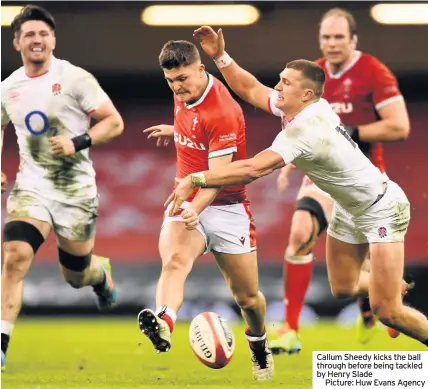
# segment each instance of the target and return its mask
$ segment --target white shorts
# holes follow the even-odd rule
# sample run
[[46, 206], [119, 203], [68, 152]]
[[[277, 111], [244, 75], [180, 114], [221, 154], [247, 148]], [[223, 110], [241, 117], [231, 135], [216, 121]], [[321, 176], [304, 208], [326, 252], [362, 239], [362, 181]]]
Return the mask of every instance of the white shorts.
[[85, 241], [91, 239], [95, 233], [96, 221], [98, 215], [98, 210], [99, 200], [98, 196], [72, 205], [64, 203], [47, 198], [39, 193], [26, 190], [20, 190], [15, 187], [11, 192], [7, 200], [7, 207], [8, 219], [27, 217], [49, 223], [56, 234], [67, 239], [74, 241]]
[[[248, 204], [242, 203], [237, 204], [216, 206], [209, 206], [199, 214], [199, 223], [196, 229], [201, 233], [205, 240], [207, 252], [212, 251], [228, 254], [242, 254], [254, 251], [256, 250], [256, 234], [254, 220]], [[169, 207], [165, 212], [162, 228], [166, 224], [172, 222], [182, 222], [183, 220], [180, 215], [168, 217]], [[184, 209], [188, 208], [190, 203], [185, 201], [180, 208]]]
[[387, 182], [388, 187], [383, 197], [376, 203], [367, 209], [363, 215], [359, 216], [352, 216], [336, 202], [334, 205], [333, 216], [328, 229], [328, 234], [333, 237], [341, 241], [352, 244], [403, 242], [410, 220], [410, 204], [405, 194], [399, 185], [391, 181]]

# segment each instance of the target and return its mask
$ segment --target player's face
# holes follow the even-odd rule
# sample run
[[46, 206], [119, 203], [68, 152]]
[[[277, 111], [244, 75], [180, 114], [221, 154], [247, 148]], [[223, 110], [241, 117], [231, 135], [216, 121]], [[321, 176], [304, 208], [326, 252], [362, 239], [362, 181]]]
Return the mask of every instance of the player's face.
[[275, 104], [277, 108], [281, 110], [285, 113], [292, 113], [300, 110], [301, 106], [307, 101], [310, 90], [306, 88], [302, 74], [299, 70], [285, 68], [283, 72], [280, 75], [280, 80], [275, 89], [278, 93], [278, 97]]
[[20, 51], [24, 59], [25, 60], [34, 64], [42, 64], [49, 59], [55, 46], [55, 37], [53, 32], [49, 26], [45, 22], [36, 20], [32, 21], [28, 21], [22, 24], [19, 36], [14, 41], [14, 45], [17, 51]]
[[205, 69], [204, 64], [196, 63], [188, 66], [183, 66], [169, 70], [164, 68], [164, 74], [169, 86], [171, 89], [181, 102], [187, 103], [199, 99], [205, 89], [206, 80], [204, 77]]
[[351, 57], [353, 52], [355, 49], [355, 40], [351, 39], [348, 22], [343, 16], [331, 16], [321, 23], [319, 35], [320, 44], [320, 48], [323, 54], [331, 64], [339, 65], [346, 62]]

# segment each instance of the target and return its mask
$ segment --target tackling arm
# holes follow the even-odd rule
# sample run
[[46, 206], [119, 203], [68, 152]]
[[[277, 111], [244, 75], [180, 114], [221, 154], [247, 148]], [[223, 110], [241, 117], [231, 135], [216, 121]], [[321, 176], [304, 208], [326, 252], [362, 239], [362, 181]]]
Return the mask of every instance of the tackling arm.
[[231, 163], [226, 166], [203, 172], [190, 175], [190, 179], [194, 187], [213, 187], [237, 185], [248, 184], [259, 178], [270, 174], [275, 170], [284, 167], [285, 165], [283, 158], [276, 152], [269, 150], [265, 150], [250, 159], [237, 161]]
[[230, 57], [224, 50], [225, 44], [222, 30], [220, 28], [217, 34], [210, 26], [203, 26], [194, 31], [194, 36], [200, 43], [203, 49], [214, 61], [231, 89], [241, 98], [254, 106], [262, 109], [267, 112], [270, 112], [269, 105], [269, 98], [274, 89], [269, 88], [261, 83], [250, 73], [241, 67], [235, 62]]
[[[215, 188], [202, 188], [197, 194], [191, 203], [191, 207], [199, 214], [208, 206], [210, 205], [220, 191], [221, 191], [222, 187], [217, 187]], [[218, 158], [213, 158], [209, 160], [209, 170], [226, 169], [232, 161], [233, 154], [229, 154]]]

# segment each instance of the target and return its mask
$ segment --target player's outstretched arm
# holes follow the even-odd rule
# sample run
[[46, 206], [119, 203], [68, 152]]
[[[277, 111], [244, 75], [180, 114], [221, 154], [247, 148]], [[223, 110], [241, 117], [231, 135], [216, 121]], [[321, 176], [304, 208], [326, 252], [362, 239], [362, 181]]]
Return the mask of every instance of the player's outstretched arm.
[[230, 87], [240, 98], [257, 107], [262, 109], [267, 112], [270, 112], [269, 105], [269, 98], [274, 90], [262, 84], [250, 73], [238, 65], [224, 50], [225, 44], [222, 29], [219, 29], [217, 33], [210, 26], [202, 26], [194, 31], [193, 35], [200, 43], [202, 48], [215, 62], [227, 83]]
[[[217, 195], [221, 190], [221, 187], [217, 187], [213, 188], [202, 188], [195, 197], [192, 202], [191, 206], [198, 214], [202, 212], [206, 207], [210, 205]], [[208, 162], [209, 166], [209, 171], [214, 170], [227, 168], [232, 161], [233, 153], [231, 154], [215, 158], [211, 158]]]
[[206, 171], [192, 174], [181, 180], [179, 184], [167, 200], [165, 204], [166, 206], [172, 202], [173, 205], [171, 210], [173, 214], [178, 210], [181, 205], [192, 193], [195, 187], [219, 187], [226, 186], [247, 184], [259, 178], [269, 174], [275, 170], [281, 168], [285, 165], [284, 161], [280, 154], [270, 150], [265, 150], [250, 159], [236, 161], [216, 169]]

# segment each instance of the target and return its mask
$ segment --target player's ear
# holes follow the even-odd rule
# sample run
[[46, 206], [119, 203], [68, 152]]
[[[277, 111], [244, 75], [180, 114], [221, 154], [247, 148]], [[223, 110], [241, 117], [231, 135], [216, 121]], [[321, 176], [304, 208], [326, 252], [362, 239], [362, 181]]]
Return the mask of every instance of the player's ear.
[[54, 35], [53, 40], [52, 50], [54, 50], [56, 46], [56, 38]]
[[355, 47], [356, 49], [358, 42], [358, 38], [357, 34], [353, 34], [352, 40]]
[[16, 51], [20, 51], [20, 48], [18, 39], [15, 37], [13, 40], [13, 45]]
[[199, 67], [200, 73], [200, 77], [202, 77], [205, 71], [205, 66], [204, 64], [200, 64], [200, 69]]
[[303, 102], [307, 102], [312, 99], [314, 95], [314, 91], [311, 89], [305, 89], [302, 99]]

